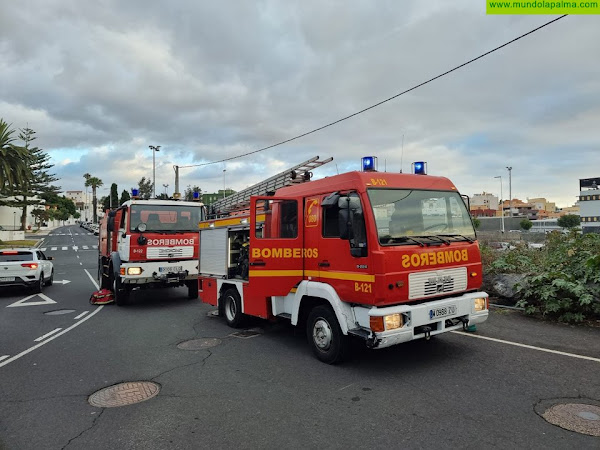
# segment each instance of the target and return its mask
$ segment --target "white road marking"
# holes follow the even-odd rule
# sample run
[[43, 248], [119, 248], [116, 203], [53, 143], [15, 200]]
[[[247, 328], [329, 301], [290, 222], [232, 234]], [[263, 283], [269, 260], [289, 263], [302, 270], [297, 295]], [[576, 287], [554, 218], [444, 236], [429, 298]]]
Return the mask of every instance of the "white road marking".
[[4, 356], [0, 356], [0, 361], [4, 360], [5, 359], [10, 357], [10, 355], [2, 355]]
[[98, 291], [99, 287], [99, 286], [96, 281], [88, 271], [89, 270], [85, 269], [84, 270]]
[[71, 282], [70, 280], [54, 280], [54, 283], [59, 284], [67, 284]]
[[81, 247], [83, 248], [81, 249], [87, 250], [89, 247], [87, 245], [85, 245]]
[[503, 340], [495, 338], [487, 337], [459, 331], [452, 331], [452, 333], [463, 335], [469, 337], [487, 340], [499, 343], [540, 351], [550, 353], [566, 356], [574, 358], [600, 362], [600, 358], [596, 358], [582, 355], [575, 354], [539, 347], [528, 345], [510, 341]]
[[[10, 307], [35, 306], [53, 304], [58, 303], [45, 295], [41, 293], [31, 295], [11, 304], [6, 306], [7, 308]], [[43, 301], [26, 302], [30, 299], [37, 296], [43, 299]]]
[[[93, 312], [71, 326], [57, 334], [42, 342], [4, 361], [0, 362], [0, 368], [20, 358], [42, 346], [63, 335], [80, 325], [92, 317], [103, 309], [105, 305], [99, 305]], [[96, 288], [97, 290], [99, 286], [86, 269], [84, 269], [90, 279]]]
[[82, 265], [82, 262], [80, 262], [80, 265]]
[[81, 318], [90, 312], [88, 311], [84, 311], [84, 312], [74, 318], [74, 320], [77, 320]]
[[46, 248], [42, 248], [40, 249], [42, 252], [46, 251]]
[[54, 330], [34, 340], [34, 342], [38, 342], [42, 341], [46, 338], [62, 330], [62, 328], [58, 328]]
[[68, 247], [64, 246], [62, 248], [63, 251], [68, 249]]
[[52, 246], [51, 251], [53, 251], [57, 250], [57, 247], [53, 247]]
[[93, 249], [97, 249], [99, 247], [97, 245], [93, 245], [92, 247]]
[[78, 250], [78, 246], [73, 246], [73, 250], [77, 251]]

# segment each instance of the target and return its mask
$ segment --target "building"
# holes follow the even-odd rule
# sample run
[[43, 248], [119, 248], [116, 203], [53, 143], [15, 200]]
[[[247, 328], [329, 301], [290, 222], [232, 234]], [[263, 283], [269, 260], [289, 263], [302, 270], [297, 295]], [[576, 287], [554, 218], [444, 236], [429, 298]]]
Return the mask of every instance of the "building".
[[76, 190], [78, 191], [67, 191], [63, 194], [66, 198], [70, 199], [75, 203], [77, 210], [80, 214], [81, 220], [88, 221], [92, 220], [93, 216], [92, 209], [93, 211], [92, 194], [84, 191]]
[[202, 203], [206, 205], [209, 205], [217, 201], [222, 199], [227, 196], [231, 195], [236, 192], [237, 191], [235, 191], [231, 189], [228, 189], [224, 190], [220, 190], [216, 193], [206, 193], [202, 194], [201, 199], [202, 197]]
[[471, 210], [498, 210], [499, 205], [499, 201], [498, 197], [490, 193], [483, 192], [482, 194], [474, 194], [470, 200], [470, 204]]
[[579, 196], [580, 216], [582, 233], [600, 233], [600, 177], [596, 178], [580, 179], [580, 192]]
[[532, 206], [532, 208], [545, 213], [553, 213], [557, 210], [555, 202], [550, 202], [543, 198], [528, 198], [527, 203]]

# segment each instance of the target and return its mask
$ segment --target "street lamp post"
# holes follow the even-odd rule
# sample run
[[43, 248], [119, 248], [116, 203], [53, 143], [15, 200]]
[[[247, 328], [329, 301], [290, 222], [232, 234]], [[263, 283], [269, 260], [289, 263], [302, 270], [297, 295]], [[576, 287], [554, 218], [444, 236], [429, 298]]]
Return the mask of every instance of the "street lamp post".
[[16, 231], [16, 211], [14, 211], [13, 214], [13, 231]]
[[223, 198], [225, 198], [226, 194], [225, 195], [226, 187], [225, 189], [226, 184], [225, 183], [225, 179], [226, 169], [223, 169], [223, 175], [224, 185], [223, 194]]
[[155, 153], [158, 152], [161, 146], [156, 146], [150, 145], [149, 147], [153, 152], [153, 198], [156, 198], [156, 191], [155, 187], [156, 183], [155, 170]]
[[501, 210], [501, 230], [503, 234], [505, 231], [504, 217], [503, 200], [503, 194], [502, 189], [503, 191], [502, 181], [502, 177], [500, 176], [496, 176], [493, 178], [500, 179], [500, 196], [502, 201]]
[[509, 213], [509, 217], [512, 217], [512, 194], [511, 175], [512, 167], [508, 167], [509, 166], [506, 167], [509, 173], [509, 206], [510, 210]]
[[163, 184], [163, 186], [165, 189], [165, 195], [167, 195], [167, 189], [169, 185], [170, 184]]

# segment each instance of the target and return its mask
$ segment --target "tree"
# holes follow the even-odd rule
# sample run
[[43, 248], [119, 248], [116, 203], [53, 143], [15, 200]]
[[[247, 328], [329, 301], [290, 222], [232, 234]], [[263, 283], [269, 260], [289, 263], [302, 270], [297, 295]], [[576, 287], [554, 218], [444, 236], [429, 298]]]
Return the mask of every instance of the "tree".
[[52, 192], [57, 193], [61, 188], [50, 184], [59, 179], [47, 171], [55, 165], [49, 163], [50, 156], [41, 149], [30, 145], [36, 138], [35, 133], [31, 128], [25, 128], [21, 130], [19, 137], [24, 143], [23, 147], [26, 152], [26, 161], [29, 168], [29, 172], [27, 178], [18, 188], [13, 191], [14, 200], [6, 202], [7, 205], [17, 208], [21, 208], [21, 216], [20, 221], [22, 230], [25, 230], [27, 218], [27, 213], [28, 207], [41, 204], [40, 195], [46, 192]]
[[195, 186], [191, 187], [188, 184], [188, 186], [184, 192], [184, 199], [187, 201], [193, 201], [193, 193], [196, 192], [201, 193], [201, 190], [199, 186]]
[[46, 221], [50, 220], [51, 216], [50, 210], [47, 210], [43, 208], [38, 208], [40, 209], [34, 209], [31, 213], [35, 220], [39, 229], [41, 226], [43, 222], [48, 222]]
[[4, 195], [11, 195], [15, 189], [23, 184], [29, 175], [29, 169], [26, 156], [28, 154], [24, 148], [14, 145], [14, 139], [12, 136], [15, 130], [10, 129], [10, 125], [0, 118], [0, 193]]
[[523, 230], [527, 231], [531, 229], [533, 225], [531, 221], [528, 219], [524, 219], [520, 221], [520, 226]]
[[150, 179], [146, 180], [146, 178], [142, 177], [138, 184], [139, 194], [139, 198], [142, 199], [149, 199], [151, 198], [153, 193], [154, 183], [152, 183]]
[[569, 229], [574, 228], [580, 226], [580, 217], [576, 215], [570, 215], [568, 214], [561, 217], [559, 217], [557, 222], [558, 226]]
[[87, 187], [92, 187], [93, 202], [92, 200], [93, 210], [93, 223], [97, 223], [97, 199], [96, 194], [97, 188], [102, 186], [103, 184], [102, 180], [96, 177], [91, 176], [89, 173], [84, 174], [84, 178], [86, 178], [85, 185]]
[[119, 201], [119, 205], [121, 205], [127, 201], [129, 201], [131, 198], [130, 194], [125, 190], [123, 190]]
[[118, 188], [116, 183], [111, 183], [110, 197], [112, 205], [112, 208], [117, 208], [121, 205], [118, 202], [119, 199], [118, 194]]

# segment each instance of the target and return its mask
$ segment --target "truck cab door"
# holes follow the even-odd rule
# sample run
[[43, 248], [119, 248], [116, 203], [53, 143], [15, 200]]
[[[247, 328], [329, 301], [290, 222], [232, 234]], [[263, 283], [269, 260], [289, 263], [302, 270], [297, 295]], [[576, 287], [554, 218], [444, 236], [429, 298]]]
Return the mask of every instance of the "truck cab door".
[[361, 303], [368, 303], [374, 292], [374, 280], [373, 269], [370, 263], [371, 258], [368, 249], [366, 215], [360, 195], [356, 192], [336, 193], [322, 198], [321, 209], [321, 216], [322, 224], [320, 229], [322, 245], [320, 245], [317, 262], [318, 268], [318, 280], [332, 286], [340, 298], [345, 301]]
[[[286, 296], [304, 277], [304, 264], [303, 231], [299, 218], [302, 207], [296, 199], [286, 199], [274, 197], [254, 197], [251, 200], [250, 221], [249, 278], [249, 284], [246, 289], [249, 297], [264, 299], [271, 296]], [[246, 313], [254, 314], [248, 310], [250, 302], [245, 302]], [[266, 311], [266, 302], [259, 301], [260, 305], [264, 302]], [[262, 306], [257, 308], [262, 312]], [[255, 314], [263, 317], [263, 314]]]

